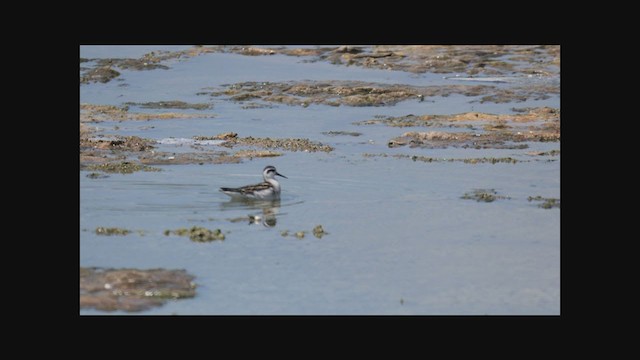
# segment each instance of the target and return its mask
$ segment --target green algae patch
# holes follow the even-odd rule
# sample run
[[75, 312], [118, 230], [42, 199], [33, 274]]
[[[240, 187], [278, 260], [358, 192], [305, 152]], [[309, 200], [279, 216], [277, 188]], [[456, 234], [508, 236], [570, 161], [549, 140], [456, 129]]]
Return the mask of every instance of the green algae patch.
[[128, 268], [122, 269], [107, 269], [91, 267], [80, 267], [80, 308], [92, 308], [103, 311], [111, 311], [120, 310], [130, 312], [142, 311], [165, 304], [169, 300], [192, 298], [196, 295], [196, 285], [193, 281], [195, 277], [182, 270], [152, 269], [148, 270], [132, 269]]
[[540, 202], [537, 206], [544, 209], [559, 208], [560, 208], [560, 199], [556, 198], [546, 198], [539, 196], [529, 196], [527, 200], [530, 202], [532, 201], [536, 201]]
[[173, 233], [174, 235], [181, 236], [188, 236], [192, 242], [209, 242], [217, 240], [225, 240], [225, 236], [220, 229], [211, 230], [203, 227], [194, 226], [190, 228], [181, 228], [174, 230], [165, 230], [164, 233], [167, 236]]
[[322, 225], [317, 225], [312, 231], [313, 235], [317, 238], [319, 239], [328, 234], [323, 228]]
[[112, 235], [121, 235], [119, 236], [127, 235], [133, 231], [130, 230], [121, 228], [113, 227], [97, 227], [95, 231], [96, 234], [99, 235], [111, 236]]
[[474, 200], [478, 202], [492, 202], [498, 199], [510, 199], [510, 197], [496, 194], [498, 193], [493, 189], [475, 189], [471, 192], [466, 193], [460, 198], [465, 199]]
[[[296, 238], [300, 240], [304, 239], [308, 231], [303, 230], [299, 231], [282, 230], [280, 233], [281, 236], [286, 238], [287, 237], [291, 236]], [[323, 225], [318, 225], [313, 228], [311, 232], [316, 238], [320, 239], [324, 236], [330, 234], [324, 230], [322, 226]]]

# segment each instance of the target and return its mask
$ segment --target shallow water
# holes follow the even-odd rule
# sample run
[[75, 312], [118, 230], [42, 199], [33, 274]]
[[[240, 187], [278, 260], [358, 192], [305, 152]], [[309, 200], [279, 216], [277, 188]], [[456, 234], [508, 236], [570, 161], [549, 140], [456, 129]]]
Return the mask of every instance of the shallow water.
[[[523, 154], [527, 151], [559, 149], [559, 143], [531, 143], [527, 150], [423, 149], [387, 148], [387, 140], [403, 133], [426, 128], [396, 128], [379, 125], [356, 126], [353, 122], [371, 119], [376, 115], [445, 114], [473, 111], [509, 113], [513, 107], [544, 106], [560, 107], [558, 95], [546, 100], [504, 104], [470, 103], [474, 98], [459, 96], [402, 102], [392, 107], [357, 107], [312, 105], [306, 108], [281, 105], [259, 109], [242, 109], [240, 104], [195, 94], [204, 88], [245, 81], [350, 80], [418, 85], [451, 84], [442, 74], [422, 75], [304, 62], [302, 58], [282, 56], [245, 56], [233, 54], [206, 54], [191, 59], [169, 62], [170, 70], [122, 71], [122, 81], [81, 86], [81, 102], [100, 104], [173, 100], [213, 103], [213, 109], [194, 113], [217, 114], [214, 118], [91, 123], [108, 134], [133, 135], [164, 141], [157, 150], [177, 152], [192, 150], [188, 142], [165, 140], [232, 132], [252, 137], [307, 138], [336, 147], [332, 153], [285, 152], [282, 157], [248, 160], [240, 164], [159, 166], [162, 172], [141, 172], [92, 180], [80, 171], [80, 266], [187, 269], [198, 285], [196, 298], [171, 302], [140, 314], [560, 314], [560, 210], [540, 209], [527, 196], [560, 197], [560, 161], [540, 161]], [[283, 190], [280, 204], [250, 204], [232, 201], [217, 188], [260, 182], [262, 167], [271, 164], [289, 178], [280, 180]], [[447, 158], [505, 156], [534, 161], [511, 164], [467, 164], [459, 162], [424, 162], [386, 157], [363, 157], [363, 153], [405, 154]], [[223, 229], [226, 240], [195, 244], [185, 237], [164, 236], [164, 230], [195, 226]], [[137, 57], [150, 50], [112, 47], [107, 50], [81, 46], [81, 55], [87, 57]], [[461, 199], [461, 195], [478, 188], [492, 189], [510, 198], [487, 203]], [[97, 226], [118, 227], [143, 231], [125, 236], [97, 236], [94, 231]], [[356, 137], [323, 135], [328, 131], [354, 131], [364, 134]], [[328, 234], [318, 240], [311, 230], [321, 224]], [[83, 309], [80, 314], [127, 314]], [[298, 231], [307, 232], [302, 240], [291, 235]], [[205, 148], [220, 150], [215, 144], [203, 144]], [[248, 215], [261, 217], [252, 224]]]

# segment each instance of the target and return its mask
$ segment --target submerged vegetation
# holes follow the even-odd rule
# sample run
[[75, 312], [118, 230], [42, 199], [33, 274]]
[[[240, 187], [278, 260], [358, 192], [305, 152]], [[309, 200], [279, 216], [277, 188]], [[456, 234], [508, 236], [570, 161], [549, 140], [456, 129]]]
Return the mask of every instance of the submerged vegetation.
[[560, 208], [560, 199], [556, 198], [547, 198], [539, 196], [529, 196], [527, 200], [530, 202], [532, 201], [536, 201], [540, 202], [537, 206], [544, 209], [559, 208]]
[[203, 227], [194, 226], [190, 228], [181, 228], [174, 230], [165, 230], [164, 233], [167, 236], [173, 234], [179, 236], [188, 236], [192, 242], [209, 242], [217, 240], [225, 240], [225, 236], [220, 229], [211, 230]]
[[498, 199], [511, 199], [508, 196], [498, 195], [494, 189], [474, 189], [473, 191], [465, 193], [461, 198], [464, 199], [474, 200], [478, 202], [492, 202]]

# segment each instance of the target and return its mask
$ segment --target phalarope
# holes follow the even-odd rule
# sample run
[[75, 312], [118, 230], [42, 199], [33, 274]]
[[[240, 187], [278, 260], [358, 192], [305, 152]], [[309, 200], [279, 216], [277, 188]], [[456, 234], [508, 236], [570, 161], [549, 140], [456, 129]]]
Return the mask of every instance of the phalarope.
[[281, 188], [279, 182], [275, 178], [276, 175], [286, 178], [287, 177], [277, 172], [274, 166], [269, 165], [264, 168], [263, 173], [264, 182], [258, 184], [245, 186], [237, 188], [220, 187], [220, 191], [232, 197], [248, 199], [270, 200], [275, 199], [279, 199], [280, 197]]

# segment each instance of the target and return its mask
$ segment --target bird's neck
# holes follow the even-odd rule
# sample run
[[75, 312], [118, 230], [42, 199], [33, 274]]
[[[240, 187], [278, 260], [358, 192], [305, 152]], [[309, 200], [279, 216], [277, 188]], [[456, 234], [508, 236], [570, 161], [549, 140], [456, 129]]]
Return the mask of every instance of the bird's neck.
[[280, 186], [278, 181], [272, 178], [265, 178], [264, 180], [269, 183], [273, 186], [275, 191], [278, 192], [280, 192]]

